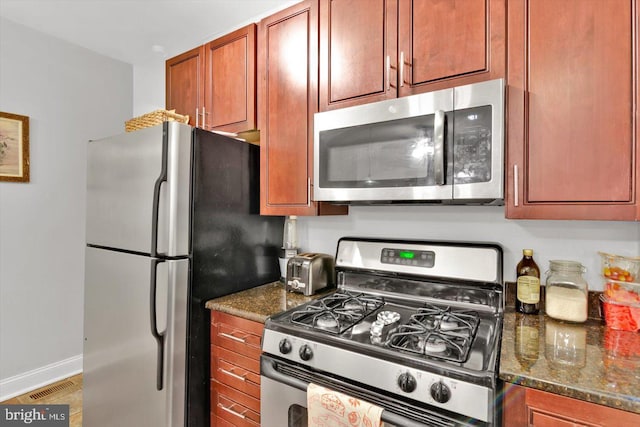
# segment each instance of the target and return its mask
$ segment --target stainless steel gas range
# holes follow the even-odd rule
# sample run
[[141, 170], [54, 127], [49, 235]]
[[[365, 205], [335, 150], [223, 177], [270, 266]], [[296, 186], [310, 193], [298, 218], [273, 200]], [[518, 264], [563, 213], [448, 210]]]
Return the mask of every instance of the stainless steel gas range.
[[495, 244], [343, 238], [338, 242], [336, 257], [337, 292], [267, 319], [263, 338], [261, 364], [261, 415], [263, 427], [307, 427], [306, 390], [311, 382], [383, 407], [382, 418], [386, 426], [500, 426], [500, 409], [495, 403], [498, 392], [498, 362], [503, 314], [502, 248]]

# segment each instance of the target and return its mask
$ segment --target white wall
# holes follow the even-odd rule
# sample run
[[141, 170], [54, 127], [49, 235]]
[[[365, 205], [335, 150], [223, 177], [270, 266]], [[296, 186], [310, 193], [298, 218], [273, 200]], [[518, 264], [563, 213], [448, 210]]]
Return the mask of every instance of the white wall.
[[515, 281], [515, 267], [522, 256], [522, 248], [533, 248], [534, 257], [542, 272], [548, 271], [549, 260], [560, 259], [580, 261], [587, 269], [586, 276], [590, 289], [603, 290], [603, 284], [599, 277], [600, 258], [597, 252], [601, 251], [630, 256], [640, 256], [640, 222], [594, 221], [568, 221], [508, 220], [504, 218], [504, 207], [479, 206], [351, 206], [349, 216], [319, 217], [298, 217], [299, 244], [303, 250], [335, 254], [338, 238], [345, 236], [474, 241], [489, 241], [501, 244], [504, 251], [504, 280]]
[[134, 87], [133, 102], [133, 116], [137, 117], [155, 110], [165, 108], [165, 58], [159, 58], [150, 62], [134, 66], [133, 73], [133, 83]]
[[132, 116], [132, 67], [0, 18], [0, 110], [30, 117], [30, 183], [14, 183], [0, 182], [0, 400], [81, 370], [83, 337], [83, 291], [84, 273], [86, 141], [124, 131], [124, 121]]

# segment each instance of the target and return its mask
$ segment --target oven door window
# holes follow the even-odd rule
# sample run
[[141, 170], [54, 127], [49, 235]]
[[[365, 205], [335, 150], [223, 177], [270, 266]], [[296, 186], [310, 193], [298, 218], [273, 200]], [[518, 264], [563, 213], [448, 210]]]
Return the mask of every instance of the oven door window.
[[289, 406], [288, 413], [288, 420], [287, 427], [308, 427], [308, 416], [306, 408], [296, 404], [292, 404], [294, 405]]
[[[379, 123], [369, 124], [322, 131], [319, 134], [320, 141], [319, 146], [319, 177], [321, 187], [334, 188], [424, 187], [451, 183], [451, 168], [447, 167], [447, 162], [453, 160], [446, 139], [450, 131], [450, 113], [445, 113], [443, 124], [439, 124], [435, 114], [424, 115]], [[437, 138], [440, 129], [443, 140]], [[438, 171], [443, 176], [439, 178]]]

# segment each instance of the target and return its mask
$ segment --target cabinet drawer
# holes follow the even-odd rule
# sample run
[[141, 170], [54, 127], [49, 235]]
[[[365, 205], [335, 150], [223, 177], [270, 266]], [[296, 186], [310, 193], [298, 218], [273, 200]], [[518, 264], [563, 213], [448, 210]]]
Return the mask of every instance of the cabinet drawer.
[[588, 427], [587, 425], [568, 420], [555, 416], [536, 411], [531, 411], [530, 417], [533, 426], [538, 427]]
[[215, 413], [212, 413], [211, 422], [211, 427], [235, 427], [235, 425], [227, 421], [226, 420], [215, 415]]
[[212, 378], [221, 383], [243, 392], [257, 399], [260, 399], [260, 375], [234, 363], [241, 356], [214, 346], [211, 367]]
[[254, 373], [259, 376], [260, 372], [260, 358], [252, 358], [229, 350], [223, 347], [211, 345], [211, 361], [212, 367], [215, 362], [215, 359], [222, 359], [232, 364]]
[[242, 427], [247, 426], [260, 426], [259, 401], [241, 393], [213, 380], [211, 383], [211, 409], [215, 416], [233, 424], [233, 425]]
[[222, 347], [246, 356], [250, 358], [259, 359], [261, 351], [261, 337], [263, 328], [262, 324], [222, 313], [217, 311], [212, 312], [211, 344]]
[[[257, 413], [261, 412], [260, 411], [260, 400], [253, 397], [225, 384], [221, 383], [213, 378], [211, 387], [217, 393]], [[213, 391], [212, 394], [213, 397]]]

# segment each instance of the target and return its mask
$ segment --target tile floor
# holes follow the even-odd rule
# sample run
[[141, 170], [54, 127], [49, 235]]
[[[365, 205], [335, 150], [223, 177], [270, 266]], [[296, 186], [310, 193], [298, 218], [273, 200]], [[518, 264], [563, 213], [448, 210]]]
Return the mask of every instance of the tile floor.
[[2, 402], [0, 404], [21, 404], [25, 405], [34, 404], [69, 404], [70, 427], [82, 427], [82, 373], [74, 376], [57, 382]]

